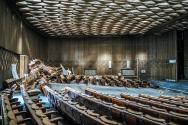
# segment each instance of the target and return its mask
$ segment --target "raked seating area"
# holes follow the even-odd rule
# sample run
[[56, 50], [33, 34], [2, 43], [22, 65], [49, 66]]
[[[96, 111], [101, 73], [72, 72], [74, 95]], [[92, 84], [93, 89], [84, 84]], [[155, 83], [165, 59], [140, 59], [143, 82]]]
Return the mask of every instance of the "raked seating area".
[[[79, 91], [69, 87], [65, 87], [60, 90], [54, 90], [46, 86], [43, 86], [43, 90], [45, 94], [53, 105], [59, 110], [63, 112], [68, 115], [71, 119], [80, 124], [90, 124], [92, 125], [99, 124], [121, 125], [119, 124], [131, 125], [186, 125], [188, 121], [188, 112], [187, 97], [183, 96], [169, 97], [171, 96], [162, 96], [158, 97], [148, 96], [141, 94], [138, 95], [138, 97], [133, 96], [123, 93], [118, 97], [102, 93], [93, 89], [88, 88], [83, 91]], [[177, 102], [178, 99], [181, 102]], [[155, 100], [158, 99], [158, 101]]]

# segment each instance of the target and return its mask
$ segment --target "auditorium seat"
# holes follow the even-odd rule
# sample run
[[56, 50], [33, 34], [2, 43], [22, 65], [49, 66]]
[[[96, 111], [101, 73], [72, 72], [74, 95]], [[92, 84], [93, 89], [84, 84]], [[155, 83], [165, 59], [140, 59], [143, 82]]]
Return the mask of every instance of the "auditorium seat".
[[[157, 118], [159, 122], [160, 119], [164, 119], [166, 123], [171, 122], [175, 122], [179, 123], [184, 124], [186, 123], [188, 119], [180, 118], [180, 116], [182, 113], [179, 116], [174, 114], [173, 115], [169, 114], [167, 109], [162, 109], [158, 107], [151, 107], [154, 106], [149, 104], [149, 103], [144, 104], [139, 102], [142, 102], [138, 100], [140, 100], [139, 97], [133, 97], [125, 95], [125, 97], [131, 99], [135, 101], [131, 101], [127, 100], [125, 101], [121, 100], [121, 98], [120, 97], [119, 101], [124, 103], [122, 104], [125, 105], [127, 109], [128, 112], [132, 114], [139, 115], [137, 116], [141, 116], [144, 115], [142, 116], [148, 115], [152, 117], [150, 119], [154, 118], [153, 121], [156, 122], [157, 122]], [[98, 96], [102, 96], [104, 98], [103, 96], [108, 96], [110, 99], [111, 97], [107, 95], [105, 95], [101, 93], [100, 94], [93, 90], [89, 89], [87, 89], [86, 92], [87, 93], [92, 95], [94, 92], [94, 94], [98, 94]], [[114, 103], [115, 103], [115, 101], [111, 101]], [[122, 107], [119, 108], [123, 109]], [[117, 107], [118, 109], [118, 106]]]
[[100, 115], [99, 114], [94, 111], [96, 110], [88, 110], [90, 109], [86, 110], [86, 112], [90, 115], [98, 118]]
[[105, 86], [106, 82], [107, 81], [103, 78], [101, 79], [100, 80], [100, 85], [101, 85]]
[[[167, 101], [161, 100], [155, 97], [148, 96], [142, 95], [138, 95], [141, 97], [145, 99], [145, 98], [150, 100], [144, 102], [147, 102], [149, 104], [154, 105], [158, 107], [163, 107], [167, 109], [169, 111], [170, 110], [171, 111], [175, 111], [176, 112], [188, 114], [188, 110], [184, 109], [184, 110], [181, 108], [180, 108], [176, 105]], [[153, 102], [158, 102], [156, 103], [151, 103]], [[141, 101], [143, 102], [144, 101], [140, 100]]]
[[74, 120], [75, 120], [72, 110], [73, 110], [72, 107], [66, 104], [65, 105], [65, 112], [66, 112], [68, 116]]
[[[3, 95], [2, 97], [4, 100], [4, 104], [3, 104], [5, 107], [6, 112], [3, 112], [8, 114], [7, 115], [9, 120], [9, 124], [12, 125], [20, 124], [20, 125], [22, 124], [29, 125], [33, 123], [32, 119], [28, 117], [28, 113], [24, 111], [21, 107], [22, 106], [14, 105], [16, 104], [12, 105], [11, 106], [11, 101], [14, 100], [14, 102], [18, 100], [16, 99], [9, 99], [7, 95]], [[6, 114], [2, 114], [4, 115]]]
[[143, 116], [153, 121], [158, 122], [164, 124], [167, 122], [163, 119], [154, 117], [147, 114]]
[[84, 125], [97, 125], [97, 123], [94, 119], [94, 118], [86, 116], [87, 115], [83, 114], [81, 115], [82, 123]]
[[133, 98], [138, 102], [148, 102], [145, 104], [149, 104], [151, 105], [151, 109], [153, 109], [152, 113], [151, 110], [143, 107], [141, 109], [140, 107], [140, 112], [141, 110], [144, 114], [148, 114], [153, 116], [157, 118], [163, 118], [167, 120], [169, 123], [169, 119], [171, 123], [172, 122], [184, 124], [188, 121], [188, 119], [185, 119], [180, 116], [181, 115], [183, 116], [188, 114], [186, 114], [180, 113], [179, 117], [178, 114], [172, 113], [170, 113], [171, 111], [175, 111], [177, 112], [175, 113], [180, 112], [176, 110], [178, 109], [176, 108], [173, 110], [173, 107], [170, 108], [171, 109], [170, 112], [169, 111], [169, 107], [168, 106], [170, 105], [166, 106], [162, 104], [164, 103], [152, 103], [157, 101], [146, 100], [140, 99], [137, 97], [132, 97], [127, 95], [123, 95], [121, 96], [127, 98], [125, 99], [129, 99]]
[[167, 112], [167, 110], [162, 108], [154, 107], [156, 106], [151, 106], [152, 109], [163, 112]]
[[112, 99], [112, 103], [117, 105], [120, 106], [125, 107], [125, 104], [121, 101], [123, 100], [115, 97], [113, 98]]
[[82, 114], [77, 110], [73, 110], [73, 113], [74, 119], [78, 124], [82, 124], [82, 118], [81, 120]]
[[124, 116], [126, 120], [126, 125], [139, 125], [139, 118], [134, 115], [126, 115]]
[[100, 116], [100, 119], [107, 124], [112, 125], [121, 125], [117, 123], [119, 122], [114, 121], [108, 116], [107, 116], [103, 115], [105, 116]]
[[[112, 96], [100, 93], [92, 89], [87, 89], [85, 90], [85, 94], [79, 91], [77, 91], [71, 88], [66, 87], [62, 94], [60, 91], [59, 94], [58, 94], [52, 90], [53, 96], [59, 98], [59, 99], [63, 98], [63, 103], [65, 103], [64, 105], [72, 107], [71, 108], [71, 110], [64, 110], [69, 114], [73, 113], [71, 118], [79, 123], [85, 124], [88, 123], [88, 119], [92, 120], [93, 125], [95, 121], [94, 118], [98, 120], [96, 116], [106, 116], [111, 120], [115, 121], [118, 123], [130, 123], [137, 125], [142, 124], [153, 125], [172, 124], [180, 123], [178, 124], [186, 125], [186, 124], [188, 120], [184, 117], [180, 116], [181, 114], [185, 113], [176, 112], [180, 114], [179, 116], [169, 112], [170, 111], [175, 111], [173, 110], [169, 110], [175, 107], [173, 107], [169, 108], [162, 103], [158, 103], [158, 101], [156, 100], [151, 100], [149, 96], [143, 95], [144, 97], [138, 96], [140, 97], [135, 97], [127, 95], [120, 95], [125, 98], [119, 98]], [[78, 117], [79, 112], [83, 115], [79, 116]], [[58, 96], [62, 96], [61, 98]], [[102, 121], [97, 121], [99, 122], [103, 121], [100, 119]], [[63, 106], [63, 105], [62, 103], [61, 106]]]
[[184, 117], [188, 118], [188, 114], [184, 114], [171, 111], [168, 113], [170, 113], [177, 116]]
[[81, 79], [82, 81], [82, 76], [78, 75], [76, 77], [75, 75], [75, 79], [76, 81], [74, 82], [79, 83], [80, 83]]
[[83, 82], [84, 84], [88, 84], [89, 80], [89, 77], [88, 76], [84, 76], [83, 78]]

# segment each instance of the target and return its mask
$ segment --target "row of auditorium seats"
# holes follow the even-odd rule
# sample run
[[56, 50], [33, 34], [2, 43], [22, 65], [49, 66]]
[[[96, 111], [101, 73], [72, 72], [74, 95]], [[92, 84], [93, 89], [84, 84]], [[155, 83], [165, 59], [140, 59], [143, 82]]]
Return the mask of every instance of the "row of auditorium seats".
[[24, 80], [22, 82], [26, 90], [31, 90], [35, 89], [39, 82], [40, 77], [34, 78], [36, 77], [29, 76]]
[[62, 125], [62, 118], [58, 112], [53, 110], [54, 109], [47, 109], [44, 107], [39, 95], [40, 91], [32, 90], [25, 90], [24, 86], [22, 84], [20, 87], [22, 96], [24, 101], [24, 105], [19, 102], [18, 99], [19, 98], [12, 98], [14, 94], [13, 95], [13, 90], [9, 89], [6, 89], [1, 92], [2, 108], [1, 108], [3, 112], [2, 113], [3, 119], [2, 124], [5, 125], [48, 125]]
[[[84, 104], [91, 108], [100, 114], [110, 115], [108, 116], [124, 124], [130, 125], [134, 124], [135, 125], [140, 124], [149, 125], [154, 124], [152, 125], [166, 124], [164, 120], [162, 119], [156, 118], [149, 115], [146, 115], [144, 116], [139, 112], [133, 110], [124, 106], [124, 105], [125, 104], [120, 101], [117, 103], [116, 101], [120, 99], [118, 99], [114, 98], [112, 102], [107, 101], [105, 97], [103, 96], [100, 100], [99, 96], [95, 98], [94, 96], [89, 96], [89, 97], [83, 94], [75, 93], [76, 92], [69, 89], [70, 95], [73, 97], [71, 98], [76, 98]], [[113, 102], [116, 102], [116, 103], [113, 104]], [[171, 124], [173, 123], [168, 123]]]
[[180, 96], [176, 96], [174, 97], [161, 95], [160, 98], [169, 99], [167, 100], [176, 101], [181, 101], [183, 103], [187, 103], [188, 105], [188, 98], [186, 97]]
[[133, 87], [137, 87], [135, 88], [141, 87], [148, 88], [146, 87], [151, 87], [151, 84], [145, 81], [137, 80], [138, 79], [133, 80], [129, 79], [125, 79], [122, 77], [120, 77], [108, 75], [106, 76], [102, 76], [101, 83], [101, 84], [105, 85], [105, 83], [106, 83], [111, 86], [120, 86]]
[[[29, 65], [31, 70], [30, 75], [36, 78], [40, 78], [42, 77], [45, 79], [46, 83], [54, 83], [52, 82], [61, 83], [81, 83], [97, 85], [110, 86], [116, 86], [135, 87], [142, 87], [146, 88], [148, 87], [152, 87], [151, 84], [146, 81], [139, 80], [137, 79], [133, 80], [129, 79], [125, 79], [124, 76], [111, 75], [107, 75], [101, 76], [95, 75], [91, 76], [87, 75], [73, 75], [75, 74], [68, 75], [70, 72], [67, 71], [67, 74], [63, 66], [61, 64], [61, 67], [50, 67], [46, 65], [42, 64], [44, 63], [38, 59], [34, 59], [36, 60], [31, 61]], [[33, 84], [35, 85], [37, 81], [36, 80]], [[63, 75], [62, 73], [63, 71]]]
[[71, 75], [65, 76], [61, 75], [61, 79], [62, 83], [82, 83], [87, 84], [89, 83], [95, 85], [97, 84], [105, 86], [118, 86], [135, 87], [145, 87], [143, 88], [151, 87], [151, 84], [145, 81], [139, 80], [135, 79], [137, 80], [125, 79], [124, 77], [120, 77], [111, 75], [102, 76], [99, 78], [98, 78], [95, 76], [75, 75], [77, 76]]
[[175, 105], [178, 103], [173, 103], [170, 101], [165, 100], [165, 101], [164, 103], [164, 99], [162, 99], [155, 97], [150, 96], [141, 94], [137, 97], [133, 97], [129, 95], [123, 94], [120, 95], [127, 100], [128, 100], [141, 103], [142, 104], [151, 105], [157, 108], [161, 109], [165, 109], [169, 112], [181, 113], [178, 115], [188, 114], [188, 110], [186, 102], [185, 104], [182, 103], [180, 104], [184, 106]]
[[[91, 89], [86, 89], [86, 91], [85, 91], [87, 94], [92, 96], [96, 98], [109, 103], [115, 104], [117, 105], [126, 108], [123, 110], [127, 109], [127, 111], [134, 113], [132, 114], [137, 114], [141, 116], [145, 117], [154, 121], [160, 121], [167, 124], [175, 124], [173, 123], [179, 124], [183, 124], [181, 125], [187, 124], [188, 120], [188, 114], [185, 114], [185, 112], [178, 113], [179, 110], [173, 111], [167, 111], [169, 110], [164, 108], [158, 107], [155, 106], [157, 105], [150, 105], [153, 103], [147, 104], [149, 103], [143, 103], [133, 100], [137, 97], [127, 96], [129, 97], [128, 99], [126, 95], [122, 95], [122, 97], [126, 99], [127, 100], [125, 100], [121, 98], [117, 98], [107, 95], [101, 94], [103, 93], [98, 93], [95, 91]], [[157, 103], [159, 102], [154, 102]], [[140, 100], [142, 100], [141, 98]]]
[[39, 95], [40, 91], [32, 90], [26, 92], [23, 87], [22, 90], [22, 91], [24, 103], [26, 108], [28, 112], [30, 112], [31, 115], [36, 125], [43, 125], [41, 124], [48, 125], [62, 125], [62, 117], [59, 117], [59, 113], [58, 112], [53, 110], [54, 109], [48, 109], [48, 110], [44, 107], [42, 103]]
[[15, 79], [11, 78], [13, 79], [8, 79], [3, 82], [3, 88], [10, 88], [14, 90], [18, 90], [19, 88], [20, 83], [21, 85], [22, 79], [23, 78], [17, 79]]
[[17, 98], [12, 98], [12, 96], [8, 93], [12, 93], [11, 90], [7, 90], [5, 95], [4, 93], [1, 97], [3, 100], [2, 104], [4, 112], [3, 110], [3, 124], [14, 125], [29, 125], [34, 124], [33, 120], [31, 119], [29, 114], [25, 111], [24, 110], [22, 105], [20, 105], [20, 103]]
[[49, 99], [54, 106], [55, 107], [61, 111], [66, 114], [73, 120], [77, 123], [79, 124], [86, 125], [120, 125], [124, 123], [122, 123], [114, 120], [108, 116], [110, 115], [100, 114], [91, 108], [91, 106], [86, 106], [85, 103], [81, 103], [80, 101], [73, 99], [68, 91], [62, 91], [58, 92], [53, 90], [46, 86], [42, 88], [45, 94]]

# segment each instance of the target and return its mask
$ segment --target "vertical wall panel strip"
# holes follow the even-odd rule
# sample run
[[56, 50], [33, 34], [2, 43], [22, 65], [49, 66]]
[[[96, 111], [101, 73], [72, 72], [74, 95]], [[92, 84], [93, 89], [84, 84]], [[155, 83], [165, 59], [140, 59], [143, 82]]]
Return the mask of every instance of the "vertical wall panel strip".
[[17, 69], [19, 69], [19, 55], [13, 52], [7, 50], [1, 47], [0, 48], [0, 89], [2, 89], [2, 82], [6, 79], [12, 78], [13, 77], [12, 75], [11, 68], [11, 64], [17, 64]]

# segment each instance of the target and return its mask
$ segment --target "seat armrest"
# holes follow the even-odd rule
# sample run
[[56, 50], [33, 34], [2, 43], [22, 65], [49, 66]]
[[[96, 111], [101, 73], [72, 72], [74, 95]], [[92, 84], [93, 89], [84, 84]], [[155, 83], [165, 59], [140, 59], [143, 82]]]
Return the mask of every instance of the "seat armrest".
[[17, 113], [15, 113], [15, 116], [19, 115], [23, 115], [26, 116], [27, 114], [27, 112], [25, 111], [21, 111]]
[[18, 124], [22, 124], [27, 122], [31, 122], [29, 121], [33, 122], [33, 119], [31, 118], [26, 118], [20, 121], [18, 121]]
[[19, 111], [22, 107], [22, 105], [19, 105], [11, 108], [14, 110], [15, 109], [19, 109]]
[[57, 111], [50, 111], [43, 113], [46, 115], [50, 118], [52, 118], [50, 116], [53, 114], [57, 114]]
[[19, 105], [21, 103], [18, 101], [14, 101], [16, 102], [11, 102], [11, 105]]
[[50, 122], [56, 123], [57, 125], [58, 121], [62, 121], [64, 119], [61, 117], [57, 117], [50, 119]]
[[9, 99], [10, 103], [17, 102], [18, 100], [18, 98], [11, 98], [13, 99]]

